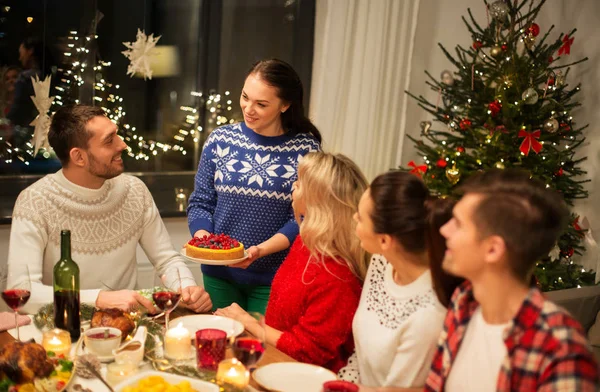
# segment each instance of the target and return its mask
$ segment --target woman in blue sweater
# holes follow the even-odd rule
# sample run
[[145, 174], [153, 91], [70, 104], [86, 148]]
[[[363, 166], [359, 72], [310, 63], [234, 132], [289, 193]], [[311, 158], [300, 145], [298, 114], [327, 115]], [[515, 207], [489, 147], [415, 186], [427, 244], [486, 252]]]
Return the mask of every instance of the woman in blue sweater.
[[202, 265], [204, 285], [212, 300], [214, 309], [226, 307], [235, 302], [246, 310], [264, 313], [269, 297], [271, 282], [299, 231], [291, 205], [292, 184], [296, 180], [298, 160], [306, 154], [320, 149], [321, 136], [318, 130], [304, 114], [302, 84], [297, 74], [290, 65], [280, 60], [273, 59], [258, 62], [250, 69], [239, 100], [245, 121], [214, 129], [205, 143], [195, 180], [195, 188], [190, 197], [187, 211], [189, 228], [192, 235], [199, 237], [213, 233], [225, 233], [243, 243], [248, 249], [248, 259], [234, 267]]

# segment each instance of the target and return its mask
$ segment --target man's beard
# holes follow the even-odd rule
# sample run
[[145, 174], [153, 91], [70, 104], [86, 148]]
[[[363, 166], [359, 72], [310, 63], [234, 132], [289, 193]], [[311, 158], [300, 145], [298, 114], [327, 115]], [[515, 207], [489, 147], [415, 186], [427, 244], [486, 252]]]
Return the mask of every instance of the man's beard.
[[115, 177], [123, 173], [124, 169], [123, 166], [119, 167], [114, 167], [110, 164], [102, 164], [95, 158], [93, 154], [88, 153], [89, 159], [89, 167], [88, 169], [91, 174], [96, 176], [107, 180]]

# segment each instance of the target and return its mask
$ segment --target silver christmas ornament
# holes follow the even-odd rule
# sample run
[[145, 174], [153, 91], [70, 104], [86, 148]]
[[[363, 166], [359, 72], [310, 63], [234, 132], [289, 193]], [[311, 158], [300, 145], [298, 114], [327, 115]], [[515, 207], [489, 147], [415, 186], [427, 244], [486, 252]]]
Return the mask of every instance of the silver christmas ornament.
[[489, 6], [489, 11], [491, 16], [495, 19], [500, 22], [504, 22], [508, 16], [510, 11], [508, 6], [504, 1], [500, 0], [496, 1]]
[[556, 132], [559, 128], [559, 124], [557, 120], [553, 118], [550, 118], [544, 123], [543, 127], [546, 132], [552, 133]]
[[444, 70], [441, 74], [441, 82], [448, 86], [452, 86], [454, 83], [454, 78], [452, 73], [448, 70]]
[[539, 96], [537, 92], [534, 88], [530, 87], [523, 92], [522, 97], [523, 101], [527, 104], [532, 105], [536, 103], [537, 103]]

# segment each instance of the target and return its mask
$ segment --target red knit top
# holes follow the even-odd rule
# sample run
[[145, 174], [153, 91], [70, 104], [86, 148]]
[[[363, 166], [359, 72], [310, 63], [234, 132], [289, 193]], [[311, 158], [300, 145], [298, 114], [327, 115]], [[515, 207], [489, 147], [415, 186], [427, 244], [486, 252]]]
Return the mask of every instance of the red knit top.
[[361, 282], [352, 273], [345, 263], [341, 264], [330, 258], [324, 258], [324, 264], [312, 261], [307, 265], [310, 254], [299, 235], [294, 242], [287, 257], [274, 277], [265, 319], [266, 324], [284, 333], [275, 345], [278, 349], [299, 361], [325, 367], [336, 372], [345, 365], [349, 355], [353, 352], [352, 321], [359, 302], [361, 291]]

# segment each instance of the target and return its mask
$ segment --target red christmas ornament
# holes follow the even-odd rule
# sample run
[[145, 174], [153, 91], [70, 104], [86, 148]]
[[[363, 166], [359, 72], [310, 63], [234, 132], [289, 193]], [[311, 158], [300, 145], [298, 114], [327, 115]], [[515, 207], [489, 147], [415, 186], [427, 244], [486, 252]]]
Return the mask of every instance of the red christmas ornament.
[[565, 35], [562, 40], [563, 44], [560, 48], [559, 47], [558, 54], [559, 56], [563, 54], [568, 55], [570, 54], [570, 48], [574, 41], [574, 38], [569, 38], [569, 36]]
[[501, 45], [502, 52], [503, 51], [507, 51], [508, 49], [508, 45], [505, 44]]
[[554, 174], [557, 176], [562, 176], [564, 173], [564, 171], [562, 167], [560, 167], [558, 171]]
[[551, 77], [548, 80], [547, 85], [550, 86], [554, 85], [555, 81], [555, 79]]
[[441, 159], [438, 160], [436, 164], [437, 167], [444, 168], [447, 166], [447, 162], [446, 160], [441, 158]]
[[532, 148], [537, 155], [542, 149], [542, 144], [538, 140], [542, 132], [539, 129], [531, 132], [526, 131], [525, 129], [521, 129], [518, 134], [518, 137], [523, 137], [524, 139], [520, 146], [520, 151], [527, 156]]
[[464, 153], [465, 151], [464, 147], [460, 146], [458, 148], [457, 146], [457, 151], [460, 153]]
[[460, 121], [459, 126], [461, 130], [466, 130], [472, 127], [472, 123], [469, 119], [465, 118]]
[[416, 165], [414, 161], [410, 161], [408, 165], [408, 166], [414, 168], [410, 170], [410, 173], [417, 175], [417, 176], [422, 178], [422, 174], [424, 174], [427, 170], [427, 166], [425, 165]]
[[568, 125], [570, 124], [564, 123], [560, 123], [560, 128], [565, 131], [570, 131], [571, 129], [572, 128]]
[[481, 41], [479, 40], [475, 40], [477, 41], [474, 41], [472, 46], [475, 50], [479, 50], [483, 45]]
[[572, 248], [570, 248], [564, 251], [561, 251], [565, 257], [569, 258], [573, 256], [574, 252], [574, 249]]
[[554, 60], [552, 56], [550, 56], [548, 60], [549, 63], [552, 63]]
[[488, 108], [491, 112], [491, 116], [494, 117], [500, 112], [502, 107], [501, 103], [497, 100], [495, 100], [488, 105]]
[[530, 34], [534, 37], [536, 37], [539, 35], [540, 31], [540, 26], [535, 23], [533, 23], [528, 27], [527, 32]]

